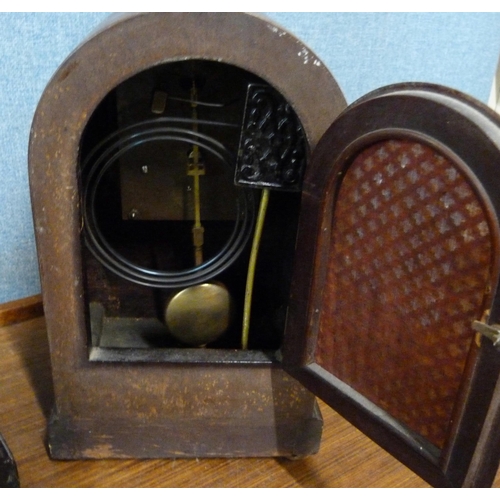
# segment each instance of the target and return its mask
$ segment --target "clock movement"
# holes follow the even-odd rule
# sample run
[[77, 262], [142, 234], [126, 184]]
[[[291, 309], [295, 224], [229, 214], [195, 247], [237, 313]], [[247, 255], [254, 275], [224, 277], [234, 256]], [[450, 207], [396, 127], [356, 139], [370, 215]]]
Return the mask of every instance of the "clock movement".
[[491, 484], [500, 458], [499, 311], [499, 199], [500, 129], [498, 117], [479, 103], [455, 91], [430, 84], [400, 84], [376, 90], [348, 107], [334, 78], [310, 49], [281, 27], [260, 16], [240, 13], [151, 13], [112, 17], [66, 59], [47, 86], [34, 117], [29, 156], [31, 189], [56, 402], [47, 433], [52, 458], [304, 456], [318, 451], [323, 423], [314, 398], [316, 394], [431, 484], [442, 486]]

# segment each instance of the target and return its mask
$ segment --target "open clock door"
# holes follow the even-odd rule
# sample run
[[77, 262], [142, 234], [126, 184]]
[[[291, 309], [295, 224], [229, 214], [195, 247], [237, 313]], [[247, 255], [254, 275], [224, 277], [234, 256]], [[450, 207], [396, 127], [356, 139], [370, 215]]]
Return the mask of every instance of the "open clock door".
[[476, 101], [454, 91], [437, 86], [421, 84], [400, 84], [375, 91], [350, 106], [327, 131], [315, 150], [304, 184], [292, 293], [283, 348], [283, 363], [286, 370], [353, 424], [434, 486], [488, 486], [494, 481], [500, 455], [500, 353], [494, 345], [500, 338], [495, 325], [500, 323], [499, 267], [500, 161], [500, 125], [498, 116]]

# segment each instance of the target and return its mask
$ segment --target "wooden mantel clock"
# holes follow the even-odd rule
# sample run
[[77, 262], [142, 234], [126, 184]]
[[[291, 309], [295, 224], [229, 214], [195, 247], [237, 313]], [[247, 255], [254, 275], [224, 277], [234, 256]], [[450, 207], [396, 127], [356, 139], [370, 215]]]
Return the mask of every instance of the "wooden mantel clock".
[[435, 486], [486, 486], [493, 482], [500, 455], [500, 297], [498, 291], [500, 263], [500, 125], [498, 116], [479, 103], [455, 91], [428, 84], [402, 84], [376, 90], [348, 107], [335, 81], [319, 59], [293, 35], [263, 17], [239, 13], [157, 13], [116, 16], [84, 42], [60, 67], [42, 95], [33, 123], [29, 154], [30, 180], [55, 393], [55, 407], [49, 423], [49, 453], [56, 459], [102, 458], [302, 456], [317, 452], [323, 424], [314, 398], [316, 394], [411, 469]]

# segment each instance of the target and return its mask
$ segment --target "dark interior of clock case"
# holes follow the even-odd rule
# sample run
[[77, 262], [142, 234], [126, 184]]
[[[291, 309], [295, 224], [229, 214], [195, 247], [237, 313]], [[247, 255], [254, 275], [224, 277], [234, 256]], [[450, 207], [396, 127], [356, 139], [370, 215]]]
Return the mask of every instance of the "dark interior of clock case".
[[[93, 113], [82, 136], [79, 169], [82, 198], [83, 239], [82, 254], [90, 348], [168, 350], [193, 347], [172, 336], [164, 321], [166, 306], [176, 293], [197, 284], [214, 283], [227, 289], [231, 300], [229, 327], [220, 337], [202, 346], [207, 348], [240, 349], [245, 289], [252, 240], [262, 190], [257, 187], [236, 186], [234, 180], [249, 87], [266, 84], [257, 77], [241, 69], [218, 62], [191, 60], [157, 66], [134, 76], [111, 91]], [[270, 195], [255, 273], [248, 349], [266, 351], [279, 348], [285, 321], [301, 192], [273, 190]], [[194, 233], [197, 217], [203, 233], [203, 242], [197, 253]], [[265, 121], [273, 118], [272, 112], [256, 117], [265, 135]]]

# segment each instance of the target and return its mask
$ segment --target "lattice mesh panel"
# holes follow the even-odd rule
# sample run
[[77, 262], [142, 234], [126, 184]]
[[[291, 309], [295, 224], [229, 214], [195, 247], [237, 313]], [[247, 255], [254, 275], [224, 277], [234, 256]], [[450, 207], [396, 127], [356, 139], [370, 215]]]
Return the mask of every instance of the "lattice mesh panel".
[[342, 181], [335, 210], [326, 285], [323, 295], [316, 359], [319, 364], [438, 447], [443, 447], [454, 408], [467, 355], [474, 334], [470, 325], [473, 320], [481, 318], [490, 278], [492, 244], [486, 210], [462, 173], [448, 160], [426, 145], [406, 140], [389, 140], [372, 145], [356, 157]]

